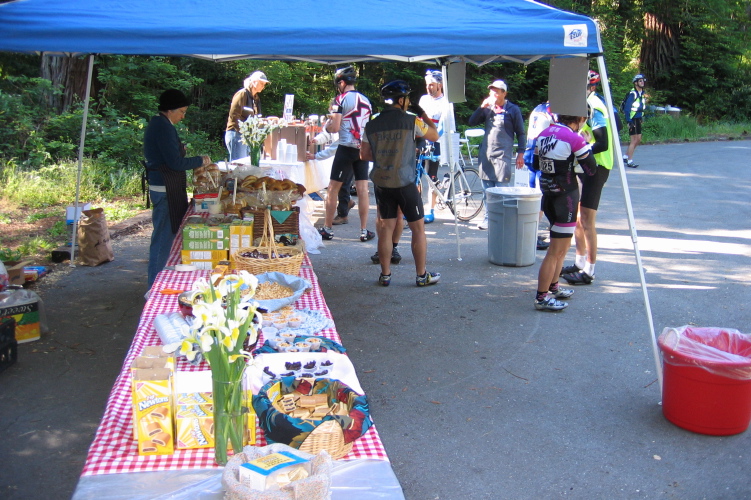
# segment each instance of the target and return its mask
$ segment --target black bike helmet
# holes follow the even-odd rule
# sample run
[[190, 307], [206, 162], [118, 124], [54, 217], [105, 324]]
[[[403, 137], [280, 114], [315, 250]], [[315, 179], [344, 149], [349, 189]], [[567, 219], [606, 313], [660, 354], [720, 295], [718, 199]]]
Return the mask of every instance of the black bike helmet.
[[337, 69], [335, 73], [335, 84], [337, 84], [341, 81], [345, 81], [346, 85], [353, 85], [356, 81], [357, 77], [355, 69], [351, 65], [343, 68]]
[[402, 80], [394, 80], [382, 86], [380, 92], [381, 96], [386, 100], [394, 100], [403, 97], [408, 96], [412, 91], [408, 83]]

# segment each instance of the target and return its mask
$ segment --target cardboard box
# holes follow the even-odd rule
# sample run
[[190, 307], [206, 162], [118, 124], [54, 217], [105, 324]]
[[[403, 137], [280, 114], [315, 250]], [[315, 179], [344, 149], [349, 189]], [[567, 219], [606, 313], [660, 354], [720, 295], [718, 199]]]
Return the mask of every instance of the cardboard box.
[[79, 203], [77, 210], [75, 205], [71, 205], [66, 208], [66, 224], [69, 225], [73, 224], [74, 221], [80, 219], [83, 211], [91, 209], [91, 203]]
[[24, 267], [30, 265], [33, 261], [10, 261], [4, 262], [4, 266], [5, 266], [8, 273], [10, 285], [23, 285], [26, 280], [25, 278]]
[[229, 234], [229, 249], [231, 254], [242, 248], [246, 248], [252, 246], [253, 242], [254, 220], [237, 220], [230, 225]]
[[[212, 270], [221, 260], [229, 260], [229, 252], [226, 250], [181, 250], [182, 264], [193, 264], [202, 269]], [[209, 267], [199, 267], [207, 263], [211, 263]]]
[[199, 213], [219, 213], [215, 208], [221, 204], [218, 193], [207, 193], [205, 194], [198, 194], [194, 195], [195, 211]]
[[241, 465], [238, 470], [239, 482], [250, 489], [262, 491], [276, 489], [293, 481], [308, 477], [311, 469], [309, 460], [289, 451], [282, 451], [264, 456]]
[[[174, 373], [174, 358], [170, 355], [164, 356], [144, 355], [150, 353], [155, 355], [155, 348], [161, 350], [161, 346], [150, 346], [144, 348], [145, 353], [135, 358], [131, 365], [131, 376], [134, 377], [137, 370], [148, 370], [165, 369], [170, 371], [170, 375]], [[133, 436], [134, 440], [138, 440], [139, 431], [137, 409], [135, 403], [133, 406]], [[134, 402], [135, 400], [135, 391], [136, 385], [132, 383], [131, 390], [131, 395]]]
[[133, 400], [135, 420], [138, 428], [138, 455], [169, 455], [174, 453], [174, 431], [173, 420], [171, 371], [166, 369], [136, 369], [133, 373]]
[[222, 250], [226, 251], [230, 249], [230, 237], [217, 239], [183, 239], [183, 250]]
[[305, 125], [291, 125], [293, 126], [284, 127], [277, 129], [267, 136], [264, 142], [264, 150], [266, 154], [270, 156], [272, 160], [277, 160], [277, 145], [280, 139], [285, 139], [287, 144], [295, 144], [297, 147], [297, 161], [303, 162], [307, 161], [308, 140]]
[[214, 226], [210, 226], [206, 224], [200, 225], [187, 225], [183, 229], [182, 234], [183, 240], [201, 240], [226, 239], [229, 235], [228, 228], [225, 224]]
[[203, 405], [181, 405], [177, 406], [175, 415], [176, 433], [176, 449], [209, 448], [214, 447], [214, 423], [213, 406], [208, 404]]
[[39, 301], [35, 299], [31, 299], [6, 306], [0, 306], [0, 318], [11, 317], [16, 320], [15, 334], [16, 340], [19, 344], [34, 341], [40, 339], [40, 324]]

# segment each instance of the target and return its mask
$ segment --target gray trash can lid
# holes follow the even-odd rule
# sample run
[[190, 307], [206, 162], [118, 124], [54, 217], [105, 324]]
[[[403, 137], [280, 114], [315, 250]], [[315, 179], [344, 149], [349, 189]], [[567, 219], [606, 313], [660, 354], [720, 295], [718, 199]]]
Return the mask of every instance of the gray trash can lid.
[[514, 187], [494, 187], [486, 189], [487, 196], [488, 198], [499, 197], [505, 200], [514, 199], [540, 199], [542, 195], [541, 191], [535, 188], [519, 186]]

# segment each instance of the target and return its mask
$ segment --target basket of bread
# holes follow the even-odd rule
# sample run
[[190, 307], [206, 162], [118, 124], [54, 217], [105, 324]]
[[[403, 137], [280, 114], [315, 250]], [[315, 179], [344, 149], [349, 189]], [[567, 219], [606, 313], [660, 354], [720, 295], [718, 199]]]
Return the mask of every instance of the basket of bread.
[[267, 209], [263, 211], [263, 233], [259, 245], [241, 248], [231, 254], [231, 260], [235, 269], [248, 271], [253, 274], [260, 274], [274, 271], [295, 276], [298, 276], [305, 254], [304, 246], [299, 241], [297, 246], [284, 246], [277, 243], [275, 239], [271, 210]]
[[305, 452], [315, 454], [323, 450], [327, 451], [334, 459], [342, 458], [351, 451], [355, 441], [367, 432], [372, 424], [366, 396], [359, 394], [341, 381], [327, 378], [298, 378], [292, 376], [270, 381], [253, 398], [252, 403], [268, 443], [282, 443]]

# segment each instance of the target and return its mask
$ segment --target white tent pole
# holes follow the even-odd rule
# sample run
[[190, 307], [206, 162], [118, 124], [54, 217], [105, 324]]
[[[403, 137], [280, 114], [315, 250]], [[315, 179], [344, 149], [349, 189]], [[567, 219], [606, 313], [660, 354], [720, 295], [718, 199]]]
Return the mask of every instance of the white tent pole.
[[77, 236], [78, 216], [77, 218], [80, 194], [80, 187], [82, 172], [82, 161], [83, 157], [88, 114], [92, 79], [94, 58], [94, 54], [89, 54], [89, 60], [86, 91], [85, 95], [83, 115], [78, 154], [77, 171], [76, 187], [73, 222], [73, 229], [71, 238], [70, 267], [75, 267], [74, 260]]
[[455, 169], [453, 149], [453, 135], [455, 132], [455, 122], [452, 103], [448, 100], [448, 68], [447, 64], [442, 64], [443, 87], [443, 91], [446, 98], [446, 103], [442, 115], [444, 118], [444, 135], [447, 139], [443, 142], [446, 146], [450, 172], [449, 171], [450, 189], [450, 193], [454, 193], [453, 200], [453, 210], [457, 251], [457, 260], [462, 261], [460, 240], [458, 223], [458, 219], [456, 214], [457, 210], [454, 180]]
[[[618, 167], [622, 184], [630, 231], [640, 278], [651, 341], [659, 386], [662, 394], [663, 380], [662, 366], [660, 359], [649, 298], [638, 242], [637, 234], [626, 175], [622, 157], [622, 151], [617, 131], [614, 126], [609, 128], [613, 137], [612, 143], [615, 147], [614, 156], [614, 162]], [[613, 108], [613, 102], [603, 56], [598, 56], [597, 60], [602, 82], [610, 124], [616, 124]]]

